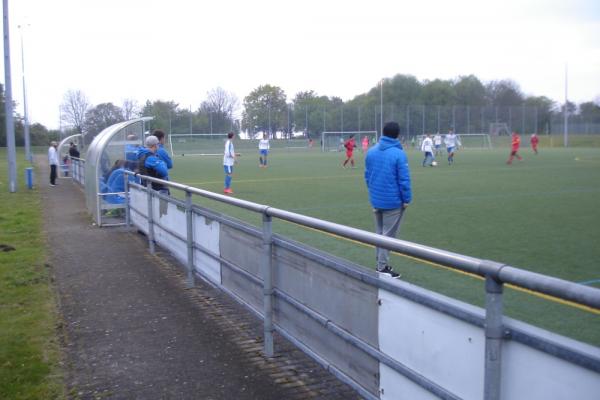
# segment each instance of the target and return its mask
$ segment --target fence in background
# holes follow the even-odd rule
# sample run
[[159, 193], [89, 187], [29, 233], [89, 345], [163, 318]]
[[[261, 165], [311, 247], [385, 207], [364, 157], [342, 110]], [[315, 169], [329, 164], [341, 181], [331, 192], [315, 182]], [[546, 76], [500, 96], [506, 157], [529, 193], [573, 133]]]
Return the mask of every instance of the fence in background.
[[[526, 106], [476, 106], [462, 105], [444, 106], [413, 104], [393, 104], [389, 104], [367, 106], [345, 105], [324, 107], [291, 105], [282, 110], [269, 110], [267, 106], [256, 112], [265, 117], [266, 131], [273, 135], [277, 132], [284, 133], [301, 132], [317, 140], [322, 132], [331, 131], [347, 132], [352, 131], [374, 131], [381, 132], [381, 123], [392, 120], [398, 122], [402, 128], [402, 135], [407, 137], [437, 132], [444, 133], [453, 127], [456, 133], [490, 133], [491, 124], [504, 123], [511, 130], [515, 130], [523, 134], [562, 134], [564, 130], [564, 121], [562, 113], [541, 108]], [[193, 114], [170, 116], [168, 132], [174, 134], [207, 134], [235, 130], [252, 130], [251, 127], [235, 125], [232, 121], [212, 124]], [[568, 121], [569, 134], [600, 134], [600, 121], [584, 118], [579, 115], [571, 115]]]
[[[126, 221], [147, 234], [150, 251], [154, 252], [156, 243], [168, 250], [186, 266], [188, 285], [193, 286], [196, 278], [205, 279], [229, 294], [264, 320], [264, 352], [271, 357], [274, 353], [273, 333], [277, 331], [367, 399], [482, 399], [562, 399], [566, 398], [595, 399], [600, 391], [600, 349], [543, 330], [503, 316], [503, 287], [506, 283], [600, 309], [600, 290], [486, 260], [482, 260], [383, 236], [345, 226], [167, 181], [144, 177], [148, 183], [146, 187], [126, 182]], [[347, 261], [272, 233], [272, 218], [279, 219], [373, 245], [485, 277], [486, 309], [475, 307], [404, 282], [383, 276]], [[193, 196], [208, 198], [263, 215], [261, 229], [193, 203]], [[184, 201], [160, 194], [150, 189], [152, 180], [185, 193]]]

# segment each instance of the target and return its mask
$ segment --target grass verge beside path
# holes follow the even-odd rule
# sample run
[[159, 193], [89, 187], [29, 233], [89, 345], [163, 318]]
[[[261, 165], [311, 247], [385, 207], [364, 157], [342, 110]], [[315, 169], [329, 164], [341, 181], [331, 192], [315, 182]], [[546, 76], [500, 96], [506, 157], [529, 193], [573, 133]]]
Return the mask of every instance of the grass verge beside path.
[[[27, 190], [23, 182], [23, 173], [18, 173], [18, 192], [9, 194], [6, 150], [0, 149], [0, 244], [15, 249], [5, 252], [6, 248], [0, 249], [0, 399], [64, 399], [64, 393], [61, 370], [59, 366], [59, 347], [56, 329], [57, 317], [54, 294], [49, 279], [49, 272], [45, 265], [46, 254], [44, 238], [40, 195], [37, 189]], [[24, 171], [25, 163], [23, 157], [18, 154], [18, 172]]]

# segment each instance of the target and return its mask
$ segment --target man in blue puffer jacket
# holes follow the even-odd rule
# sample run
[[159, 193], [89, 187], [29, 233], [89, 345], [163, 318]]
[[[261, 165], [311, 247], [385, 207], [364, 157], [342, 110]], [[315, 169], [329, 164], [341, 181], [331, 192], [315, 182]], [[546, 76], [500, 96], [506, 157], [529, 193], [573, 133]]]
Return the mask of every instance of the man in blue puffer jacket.
[[[399, 230], [401, 221], [405, 211], [412, 199], [410, 175], [407, 157], [400, 143], [397, 139], [400, 131], [399, 123], [393, 122], [387, 122], [383, 129], [383, 135], [378, 143], [368, 151], [365, 162], [365, 181], [368, 189], [370, 202], [375, 215], [376, 233], [395, 238]], [[377, 271], [396, 277], [400, 277], [388, 264], [389, 256], [389, 250], [376, 247]]]
[[[141, 147], [137, 152], [138, 162], [138, 167], [140, 175], [144, 175], [165, 180], [169, 180], [168, 173], [168, 169], [164, 161], [161, 160], [157, 155], [159, 140], [156, 136], [148, 136], [145, 140], [145, 147]], [[151, 182], [152, 189], [160, 192], [164, 194], [170, 194], [168, 187], [162, 184], [155, 182]], [[145, 185], [146, 184], [143, 180], [141, 184]]]

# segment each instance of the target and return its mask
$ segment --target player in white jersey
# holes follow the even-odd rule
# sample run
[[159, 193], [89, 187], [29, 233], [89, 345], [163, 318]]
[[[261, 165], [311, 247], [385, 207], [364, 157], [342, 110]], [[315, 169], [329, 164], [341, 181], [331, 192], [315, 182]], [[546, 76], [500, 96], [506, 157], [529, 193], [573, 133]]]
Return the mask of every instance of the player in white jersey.
[[446, 144], [448, 156], [448, 165], [452, 165], [454, 161], [454, 154], [458, 141], [458, 139], [456, 135], [451, 128], [448, 133], [448, 134], [445, 135], [444, 142]]
[[433, 139], [433, 141], [435, 149], [435, 156], [438, 156], [441, 152], [442, 137], [438, 131], [434, 136]]
[[267, 158], [270, 147], [268, 136], [267, 134], [263, 134], [263, 139], [260, 140], [258, 145], [260, 157], [259, 155], [259, 167], [264, 168], [268, 167], [267, 166]]
[[235, 149], [234, 150], [233, 139], [235, 134], [233, 132], [229, 132], [227, 137], [228, 137], [227, 141], [225, 142], [223, 162], [225, 175], [224, 194], [234, 194], [231, 188], [231, 184], [234, 164], [237, 163]]
[[431, 138], [430, 134], [427, 134], [425, 138], [423, 140], [421, 145], [421, 149], [424, 153], [425, 157], [422, 163], [422, 166], [425, 167], [426, 165], [433, 166], [432, 163], [434, 159], [433, 152], [433, 141]]

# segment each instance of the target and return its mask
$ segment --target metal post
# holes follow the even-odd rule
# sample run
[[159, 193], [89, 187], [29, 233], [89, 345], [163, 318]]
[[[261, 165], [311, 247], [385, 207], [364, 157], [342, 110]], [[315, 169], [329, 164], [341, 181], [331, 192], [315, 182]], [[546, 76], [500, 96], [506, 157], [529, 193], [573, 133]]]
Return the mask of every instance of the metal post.
[[194, 239], [193, 222], [192, 199], [192, 193], [186, 190], [186, 201], [185, 205], [187, 229], [186, 228], [187, 236], [187, 287], [190, 288], [194, 287], [195, 283], [194, 274], [194, 251], [193, 247]]
[[538, 131], [538, 114], [537, 107], [534, 107], [534, 131], [537, 135]]
[[380, 97], [380, 109], [381, 113], [380, 116], [380, 132], [383, 132], [383, 84], [384, 80], [382, 79], [381, 78]]
[[438, 105], [437, 108], [437, 131], [439, 134], [440, 130], [440, 118], [441, 106]]
[[563, 136], [564, 143], [564, 147], [568, 147], [568, 68], [566, 64], [565, 66], [565, 96], [564, 117], [564, 138]]
[[190, 131], [190, 135], [193, 134], [192, 119], [192, 108], [190, 104], [189, 110], [190, 114], [189, 121]]
[[422, 134], [425, 135], [425, 105], [423, 105], [422, 108]]
[[129, 183], [129, 175], [127, 174], [123, 174], [124, 181], [125, 201], [125, 223], [128, 228], [131, 224], [130, 207]]
[[470, 106], [468, 105], [466, 106], [467, 116], [467, 134], [470, 134]]
[[[356, 107], [358, 108], [358, 131], [361, 131], [361, 110], [360, 106]], [[377, 139], [377, 131], [376, 133], [376, 141]]]
[[341, 131], [343, 135], [344, 129], [344, 112], [343, 105], [340, 106], [341, 120]]
[[503, 335], [502, 314], [503, 316], [503, 302], [502, 298], [503, 288], [502, 282], [498, 281], [490, 275], [486, 275], [485, 287], [486, 293], [486, 300], [485, 335], [486, 339], [485, 352], [484, 396], [482, 397], [487, 400], [500, 400], [501, 376], [501, 347]]
[[263, 301], [264, 323], [264, 352], [267, 357], [273, 357], [274, 353], [274, 349], [273, 334], [274, 330], [273, 325], [273, 273], [272, 250], [272, 217], [263, 212], [263, 261], [262, 265], [263, 283]]
[[23, 26], [19, 25], [18, 27], [21, 31], [20, 43], [21, 43], [22, 69], [22, 79], [23, 97], [24, 119], [24, 130], [25, 152], [26, 160], [32, 163], [32, 158], [30, 140], [30, 134], [27, 102], [25, 72], [24, 56], [23, 33]]
[[154, 239], [153, 218], [153, 212], [152, 189], [151, 182], [147, 180], [146, 184], [147, 194], [147, 205], [148, 209], [147, 211], [148, 231], [148, 235], [149, 249], [151, 254], [155, 254], [155, 243]]
[[525, 104], [522, 104], [522, 130], [521, 134], [525, 134]]
[[454, 132], [454, 133], [458, 133], [457, 132], [455, 117], [455, 107], [453, 104], [452, 109], [452, 128]]
[[407, 139], [409, 139], [410, 135], [410, 107], [411, 106], [407, 105], [407, 114], [406, 131]]
[[13, 116], [12, 85], [10, 51], [9, 28], [9, 13], [8, 0], [3, 0], [3, 21], [4, 43], [5, 92], [5, 121], [7, 141], [7, 148], [9, 188], [9, 192], [13, 193], [17, 191], [16, 156], [15, 134]]

